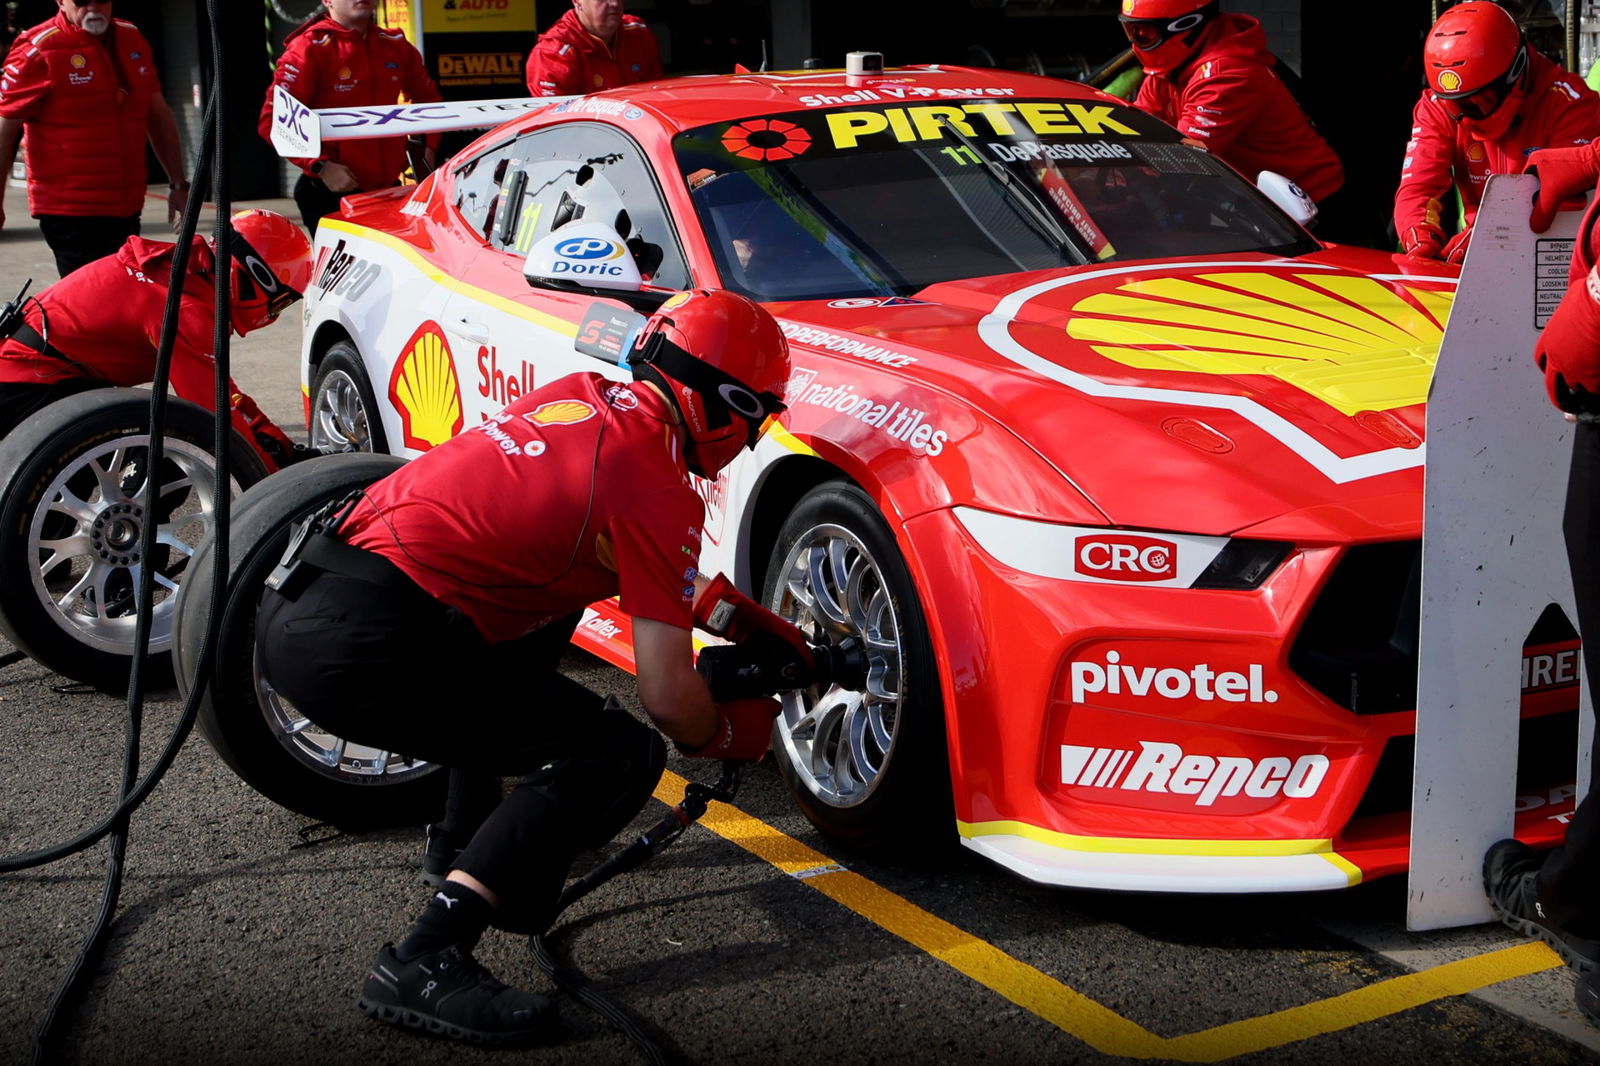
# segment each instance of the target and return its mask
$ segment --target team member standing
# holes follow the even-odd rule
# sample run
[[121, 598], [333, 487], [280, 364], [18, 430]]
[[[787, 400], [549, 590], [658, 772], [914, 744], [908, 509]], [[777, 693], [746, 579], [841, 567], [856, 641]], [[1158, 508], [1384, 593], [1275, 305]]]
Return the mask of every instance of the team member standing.
[[[0, 343], [0, 436], [4, 436], [35, 411], [64, 396], [98, 386], [137, 386], [152, 380], [171, 276], [174, 243], [129, 237], [119, 251], [87, 265], [28, 300], [21, 320]], [[235, 264], [230, 309], [233, 330], [242, 336], [270, 323], [299, 297], [311, 278], [311, 243], [292, 221], [271, 211], [251, 210], [233, 215]], [[210, 241], [196, 236], [189, 256], [171, 365], [170, 385], [179, 397], [211, 410], [215, 393], [213, 346], [217, 263]], [[235, 386], [231, 389], [234, 425], [280, 467], [298, 456], [288, 437]]]
[[406, 938], [377, 952], [359, 1006], [382, 1020], [475, 1041], [518, 1042], [547, 1032], [553, 1010], [545, 998], [504, 986], [470, 957], [489, 924], [516, 932], [542, 932], [552, 922], [568, 868], [580, 849], [598, 847], [623, 828], [647, 801], [664, 767], [665, 748], [656, 732], [555, 670], [586, 604], [615, 594], [632, 617], [639, 697], [652, 722], [687, 755], [754, 760], [764, 753], [779, 704], [770, 698], [715, 703], [692, 663], [693, 603], [704, 508], [687, 475], [713, 476], [761, 435], [766, 418], [780, 411], [791, 364], [783, 334], [765, 309], [731, 292], [699, 290], [676, 297], [652, 317], [630, 358], [636, 379], [630, 386], [587, 372], [558, 379], [516, 401], [498, 415], [432, 449], [366, 491], [335, 537], [312, 536], [293, 577], [263, 599], [257, 615], [257, 654], [264, 676], [316, 724], [350, 740], [452, 767], [453, 774], [524, 775], [472, 837]]
[[1242, 14], [1220, 14], [1217, 0], [1123, 0], [1119, 21], [1146, 73], [1133, 104], [1177, 128], [1190, 143], [1206, 148], [1253, 181], [1262, 170], [1271, 170], [1290, 178], [1320, 207], [1319, 232], [1337, 240], [1338, 212], [1328, 201], [1345, 183], [1340, 160], [1317, 131], [1277, 73], [1277, 61], [1268, 48], [1259, 20]]
[[[1468, 0], [1449, 9], [1431, 28], [1423, 51], [1427, 87], [1414, 108], [1412, 139], [1408, 145], [1394, 207], [1394, 223], [1402, 251], [1409, 257], [1459, 262], [1464, 258], [1486, 182], [1491, 174], [1520, 172], [1531, 153], [1540, 149], [1580, 145], [1600, 135], [1600, 95], [1527, 44], [1512, 14], [1488, 0]], [[1464, 227], [1454, 237], [1447, 235], [1440, 204], [1454, 183], [1464, 207]]]
[[[1534, 354], [1553, 404], [1576, 423], [1564, 518], [1564, 530], [1583, 650], [1583, 673], [1593, 699], [1600, 676], [1600, 564], [1595, 554], [1600, 538], [1600, 420], [1600, 307], [1600, 209], [1591, 208], [1581, 222], [1569, 274], [1569, 289], [1542, 333]], [[1496, 914], [1513, 930], [1548, 941], [1577, 972], [1576, 1003], [1588, 1021], [1600, 1027], [1600, 803], [1593, 780], [1568, 823], [1564, 845], [1544, 857], [1514, 839], [1497, 842], [1485, 855], [1485, 888]], [[1589, 191], [1600, 178], [1600, 145], [1536, 151], [1527, 164], [1540, 178], [1539, 194], [1530, 221], [1532, 228], [1543, 233], [1560, 206]], [[1596, 731], [1590, 766], [1600, 767], [1600, 729]]]
[[[281, 86], [310, 108], [394, 104], [403, 96], [411, 103], [439, 102], [441, 93], [427, 72], [421, 56], [400, 31], [375, 25], [373, 0], [325, 0], [325, 13], [310, 20], [288, 35], [257, 124], [261, 136], [270, 141], [274, 88]], [[314, 233], [322, 216], [337, 210], [341, 197], [355, 192], [378, 190], [398, 184], [409, 163], [405, 136], [390, 138], [343, 140], [324, 144], [321, 157], [290, 159], [303, 171], [292, 191], [306, 227]], [[435, 138], [423, 152], [427, 166], [432, 167]]]
[[623, 0], [572, 0], [572, 8], [539, 37], [527, 60], [526, 83], [533, 96], [549, 96], [582, 94], [663, 77], [657, 40], [642, 19], [623, 13]]
[[126, 238], [138, 234], [148, 181], [144, 147], [148, 140], [169, 180], [169, 222], [174, 221], [186, 205], [188, 188], [176, 122], [163, 96], [148, 42], [131, 22], [113, 18], [109, 0], [58, 0], [56, 17], [23, 33], [10, 49], [0, 82], [0, 175], [9, 174], [20, 138], [25, 137], [29, 206], [56, 261], [60, 276], [116, 251]]

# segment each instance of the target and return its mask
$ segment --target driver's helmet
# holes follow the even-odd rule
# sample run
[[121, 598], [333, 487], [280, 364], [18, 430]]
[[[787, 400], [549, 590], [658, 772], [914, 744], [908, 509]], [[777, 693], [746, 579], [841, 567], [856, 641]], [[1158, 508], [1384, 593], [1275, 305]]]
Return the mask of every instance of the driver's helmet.
[[1517, 22], [1507, 10], [1488, 0], [1467, 0], [1449, 9], [1431, 28], [1424, 49], [1424, 64], [1428, 85], [1433, 94], [1478, 140], [1495, 140], [1504, 135], [1515, 118], [1527, 91], [1529, 50]]
[[771, 314], [749, 299], [726, 290], [696, 289], [674, 295], [648, 320], [628, 360], [635, 378], [655, 384], [665, 392], [683, 417], [688, 437], [684, 454], [690, 471], [711, 479], [746, 447], [754, 447], [768, 419], [786, 408], [782, 398], [790, 373], [790, 356], [784, 335]]
[[311, 280], [313, 263], [311, 243], [301, 228], [280, 213], [252, 208], [231, 215], [233, 268], [230, 295], [230, 317], [233, 328], [241, 336], [270, 323], [301, 297]]
[[1119, 20], [1135, 54], [1146, 71], [1153, 74], [1167, 73], [1182, 65], [1195, 51], [1207, 27], [1218, 14], [1218, 0], [1122, 0]]

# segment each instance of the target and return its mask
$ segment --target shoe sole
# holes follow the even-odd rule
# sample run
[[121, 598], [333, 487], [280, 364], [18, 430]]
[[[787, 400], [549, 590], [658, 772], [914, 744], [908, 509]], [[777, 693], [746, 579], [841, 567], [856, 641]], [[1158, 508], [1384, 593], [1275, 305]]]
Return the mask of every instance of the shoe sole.
[[1525, 936], [1542, 941], [1559, 955], [1566, 965], [1579, 974], [1588, 974], [1600, 969], [1600, 962], [1579, 953], [1560, 937], [1541, 924], [1506, 910], [1491, 898], [1491, 908], [1502, 923]]
[[374, 1001], [363, 995], [357, 1005], [361, 1011], [378, 1020], [397, 1027], [419, 1029], [431, 1034], [468, 1043], [497, 1046], [518, 1046], [534, 1042], [541, 1036], [544, 1027], [513, 1033], [492, 1033], [468, 1029], [404, 1007]]

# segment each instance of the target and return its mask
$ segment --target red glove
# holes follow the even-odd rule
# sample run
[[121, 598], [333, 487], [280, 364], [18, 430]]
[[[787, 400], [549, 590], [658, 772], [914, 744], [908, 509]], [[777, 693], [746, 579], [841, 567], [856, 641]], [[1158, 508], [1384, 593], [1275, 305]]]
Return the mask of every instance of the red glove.
[[265, 415], [251, 398], [241, 393], [233, 393], [231, 400], [234, 425], [247, 439], [254, 442], [261, 453], [278, 469], [290, 465], [295, 454], [294, 444], [281, 429]]
[[756, 762], [763, 757], [769, 745], [773, 722], [782, 708], [777, 700], [769, 698], [751, 698], [731, 701], [717, 704], [718, 719], [715, 731], [707, 743], [697, 748], [687, 748], [680, 744], [678, 749], [686, 756], [698, 758], [715, 758]]
[[1541, 149], [1531, 154], [1523, 169], [1523, 173], [1535, 173], [1539, 179], [1539, 189], [1530, 217], [1530, 227], [1536, 232], [1546, 232], [1558, 210], [1582, 209], [1586, 195], [1600, 180], [1600, 144], [1592, 143], [1567, 148]]
[[1472, 231], [1470, 227], [1451, 237], [1438, 254], [1438, 257], [1446, 262], [1458, 265], [1463, 262], [1467, 252]]
[[1435, 259], [1439, 257], [1446, 241], [1445, 233], [1438, 226], [1427, 222], [1422, 222], [1410, 227], [1400, 237], [1402, 251], [1408, 258], [1425, 259]]
[[696, 597], [693, 604], [693, 615], [696, 624], [706, 631], [735, 643], [740, 643], [762, 636], [774, 637], [789, 646], [799, 663], [808, 668], [814, 665], [814, 657], [802, 631], [796, 626], [756, 603], [737, 589], [725, 575], [718, 573]]
[[1534, 359], [1545, 375], [1547, 394], [1556, 408], [1569, 413], [1600, 412], [1600, 281], [1592, 268], [1585, 276], [1573, 282], [1546, 326], [1535, 348]]

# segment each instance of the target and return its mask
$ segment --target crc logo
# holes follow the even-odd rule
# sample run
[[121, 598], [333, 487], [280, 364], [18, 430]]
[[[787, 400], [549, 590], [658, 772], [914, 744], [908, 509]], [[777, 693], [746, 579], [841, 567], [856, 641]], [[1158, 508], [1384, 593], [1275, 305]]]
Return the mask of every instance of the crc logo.
[[577, 237], [557, 244], [555, 250], [556, 254], [570, 259], [589, 260], [618, 258], [624, 250], [615, 242], [601, 238], [589, 237]]
[[1083, 535], [1076, 538], [1074, 550], [1074, 566], [1077, 573], [1108, 580], [1138, 582], [1173, 580], [1177, 573], [1177, 546], [1170, 541], [1127, 534], [1106, 533]]

